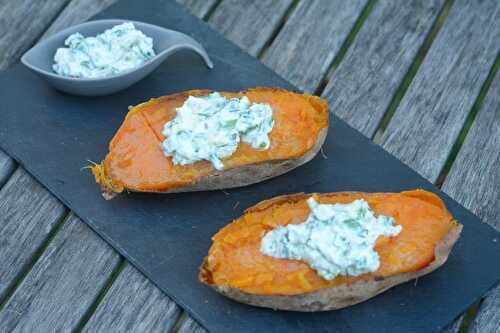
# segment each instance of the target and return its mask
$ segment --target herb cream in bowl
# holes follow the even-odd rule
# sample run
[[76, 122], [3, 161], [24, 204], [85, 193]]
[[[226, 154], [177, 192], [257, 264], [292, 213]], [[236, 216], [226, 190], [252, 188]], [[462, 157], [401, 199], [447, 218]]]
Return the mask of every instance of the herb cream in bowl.
[[199, 54], [209, 68], [214, 67], [203, 47], [192, 38], [182, 33], [146, 23], [114, 19], [115, 20], [97, 20], [77, 25], [55, 34], [26, 52], [21, 59], [22, 63], [42, 77], [56, 89], [77, 95], [94, 96], [110, 94], [126, 88], [149, 74], [171, 55], [180, 50], [191, 50]]

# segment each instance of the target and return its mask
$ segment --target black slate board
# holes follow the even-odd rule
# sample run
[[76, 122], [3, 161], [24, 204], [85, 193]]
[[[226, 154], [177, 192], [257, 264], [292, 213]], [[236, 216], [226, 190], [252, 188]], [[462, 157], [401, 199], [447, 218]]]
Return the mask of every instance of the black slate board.
[[[151, 76], [121, 93], [103, 98], [81, 98], [58, 93], [20, 65], [0, 74], [0, 97], [2, 104], [0, 127], [0, 147], [14, 158], [115, 248], [208, 329], [214, 332], [297, 332], [301, 331], [330, 332], [380, 332], [393, 331], [414, 332], [437, 331], [450, 322], [498, 282], [500, 275], [498, 260], [500, 253], [500, 234], [487, 225], [407, 167], [334, 116], [324, 149], [327, 158], [320, 155], [308, 164], [285, 175], [263, 183], [236, 190], [170, 195], [134, 194], [122, 195], [111, 201], [104, 201], [88, 171], [81, 169], [88, 160], [100, 161], [107, 151], [107, 145], [126, 114], [127, 107], [157, 96], [195, 88], [235, 91], [256, 86], [277, 86], [294, 89], [291, 85], [223, 38], [176, 3], [169, 1], [149, 1], [146, 7], [138, 1], [124, 0], [101, 14], [100, 18], [121, 18], [144, 21], [189, 33], [205, 45], [215, 62], [215, 70], [207, 70], [197, 56], [189, 53], [179, 54], [170, 59]], [[325, 192], [349, 190], [370, 191], [397, 191], [414, 188], [423, 188], [439, 193], [454, 216], [466, 227], [447, 264], [435, 273], [420, 279], [394, 288], [370, 301], [342, 310], [315, 314], [279, 312], [242, 305], [226, 299], [197, 282], [198, 267], [210, 245], [210, 237], [221, 227], [241, 214], [244, 208], [275, 195], [298, 192]]]

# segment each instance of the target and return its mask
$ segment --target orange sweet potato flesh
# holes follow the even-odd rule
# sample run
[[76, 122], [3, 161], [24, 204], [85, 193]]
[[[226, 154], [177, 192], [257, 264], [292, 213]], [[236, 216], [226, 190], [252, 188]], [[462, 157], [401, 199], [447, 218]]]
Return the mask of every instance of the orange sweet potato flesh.
[[[200, 179], [215, 172], [210, 162], [202, 161], [182, 166], [173, 164], [171, 158], [164, 155], [159, 144], [165, 139], [162, 134], [164, 124], [175, 116], [177, 108], [181, 106], [189, 96], [199, 96], [208, 95], [211, 91], [193, 90], [150, 100], [131, 109], [123, 123], [109, 145], [109, 152], [102, 164], [93, 165], [92, 170], [96, 180], [106, 192], [120, 192], [125, 189], [146, 192], [166, 192], [172, 189], [194, 183]], [[321, 130], [328, 126], [328, 110], [325, 102], [317, 97], [293, 93], [285, 90], [272, 88], [257, 88], [237, 93], [220, 93], [227, 98], [247, 96], [252, 103], [269, 103], [273, 110], [274, 127], [270, 134], [271, 147], [267, 150], [257, 150], [245, 143], [240, 143], [235, 153], [224, 160], [225, 170], [228, 170], [251, 164], [256, 164], [266, 161], [285, 160], [297, 158], [305, 154], [315, 143]]]
[[348, 203], [360, 198], [365, 199], [377, 215], [388, 215], [395, 218], [395, 223], [403, 227], [400, 234], [391, 238], [380, 236], [374, 249], [379, 253], [381, 265], [377, 271], [356, 277], [340, 276], [330, 281], [323, 279], [303, 261], [278, 259], [260, 253], [261, 238], [268, 232], [279, 225], [295, 224], [304, 222], [310, 212], [306, 200], [310, 195], [303, 194], [280, 197], [265, 201], [247, 210], [244, 215], [219, 231], [213, 238], [213, 243], [204, 264], [200, 278], [207, 284], [235, 288], [249, 294], [264, 295], [297, 295], [345, 284], [349, 284], [362, 280], [371, 280], [419, 270], [427, 266], [434, 260], [436, 244], [444, 238], [457, 225], [439, 197], [432, 193], [419, 190], [398, 193], [358, 193], [352, 192], [315, 195], [317, 201], [321, 203]]

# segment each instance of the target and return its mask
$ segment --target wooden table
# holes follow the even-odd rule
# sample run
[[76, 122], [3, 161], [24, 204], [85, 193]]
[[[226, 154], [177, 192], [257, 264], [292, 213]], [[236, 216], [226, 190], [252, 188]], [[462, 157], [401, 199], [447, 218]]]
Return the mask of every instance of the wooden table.
[[[407, 1], [385, 0], [327, 0], [321, 1], [299, 0], [178, 0], [218, 31], [298, 87], [326, 98], [333, 112], [410, 166], [491, 225], [500, 229], [500, 44], [500, 2], [496, 0], [421, 0]], [[204, 330], [91, 230], [8, 156], [0, 150], [0, 331], [46, 332], [57, 331], [113, 332], [117, 331], [152, 332], [159, 331], [200, 332]], [[5, 69], [18, 60], [20, 55], [39, 40], [63, 28], [81, 22], [110, 5], [114, 0], [0, 0], [0, 69]], [[487, 332], [500, 331], [500, 287], [492, 291], [480, 302], [448, 328], [447, 332]]]

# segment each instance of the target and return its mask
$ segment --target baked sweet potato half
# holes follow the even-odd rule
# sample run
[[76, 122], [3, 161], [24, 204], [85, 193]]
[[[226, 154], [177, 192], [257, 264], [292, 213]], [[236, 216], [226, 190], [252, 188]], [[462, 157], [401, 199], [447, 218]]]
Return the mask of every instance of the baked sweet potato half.
[[212, 92], [205, 90], [193, 90], [154, 99], [131, 108], [123, 123], [109, 145], [109, 152], [103, 162], [91, 167], [95, 179], [105, 193], [112, 194], [126, 190], [142, 192], [179, 192], [222, 189], [247, 185], [280, 175], [310, 160], [317, 154], [325, 140], [328, 128], [328, 108], [326, 102], [317, 97], [305, 94], [299, 94], [280, 89], [270, 88], [257, 88], [236, 93], [228, 92], [220, 93], [226, 98], [237, 98], [245, 96], [253, 103], [268, 103], [272, 109], [274, 126], [269, 134], [270, 146], [267, 150], [256, 150], [246, 143], [240, 142], [235, 152], [224, 160], [224, 170], [218, 171], [207, 160], [185, 165], [174, 164], [171, 157], [165, 155], [160, 146], [165, 137], [161, 134], [165, 124], [176, 116], [176, 108], [181, 107], [189, 96], [207, 96]]
[[261, 241], [265, 234], [280, 226], [303, 223], [310, 212], [306, 200], [313, 194], [298, 194], [281, 196], [261, 202], [245, 211], [244, 215], [223, 228], [213, 238], [213, 243], [200, 269], [199, 279], [220, 293], [237, 301], [257, 306], [283, 310], [311, 312], [343, 308], [366, 300], [394, 286], [429, 273], [444, 264], [460, 234], [462, 226], [455, 221], [438, 196], [422, 189], [397, 193], [361, 193], [353, 192], [314, 194], [315, 199], [324, 204], [349, 203], [357, 199], [365, 199], [376, 215], [389, 215], [394, 217], [395, 224], [402, 227], [401, 231], [395, 238], [382, 236], [376, 239], [374, 248], [380, 259], [380, 265], [377, 271], [356, 276], [340, 275], [330, 280], [324, 279], [306, 263], [299, 260], [279, 259], [263, 254], [260, 249]]

